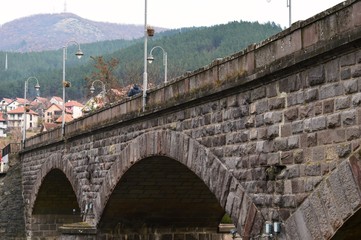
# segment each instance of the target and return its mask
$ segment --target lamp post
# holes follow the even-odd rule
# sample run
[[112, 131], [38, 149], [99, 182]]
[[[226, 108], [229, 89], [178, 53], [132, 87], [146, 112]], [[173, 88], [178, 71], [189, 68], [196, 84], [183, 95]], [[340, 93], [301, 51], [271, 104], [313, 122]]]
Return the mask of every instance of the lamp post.
[[71, 43], [73, 43], [77, 45], [78, 46], [78, 50], [75, 54], [78, 58], [79, 59], [84, 55], [80, 48], [80, 44], [78, 42], [74, 41], [69, 41], [63, 48], [63, 76], [62, 83], [63, 93], [63, 97], [62, 116], [62, 135], [66, 134], [65, 133], [65, 102], [66, 104], [65, 97], [65, 88], [70, 87], [70, 82], [66, 81], [65, 74], [66, 71], [65, 70], [66, 64], [65, 64], [67, 57], [67, 46]]
[[40, 87], [38, 79], [35, 77], [30, 77], [25, 81], [24, 88], [24, 101], [25, 99], [24, 108], [23, 126], [23, 132], [22, 137], [23, 143], [23, 147], [25, 147], [26, 131], [26, 123], [27, 117], [26, 113], [30, 110], [27, 109], [27, 96], [26, 96], [28, 88], [28, 81], [32, 79], [35, 79], [36, 81], [35, 89], [37, 93], [37, 96], [39, 96], [39, 91]]
[[162, 50], [163, 54], [163, 58], [164, 72], [164, 83], [168, 82], [167, 81], [167, 53], [163, 48], [159, 46], [156, 46], [152, 48], [147, 59], [150, 64], [153, 62], [154, 58], [152, 54], [153, 50], [157, 48], [160, 48]]
[[142, 103], [143, 111], [145, 111], [146, 102], [147, 92], [147, 81], [148, 83], [147, 74], [147, 51], [148, 53], [147, 46], [147, 40], [148, 36], [147, 29], [147, 0], [145, 0], [145, 13], [144, 32], [144, 64], [143, 83], [143, 101]]
[[289, 27], [290, 27], [292, 22], [291, 21], [291, 0], [287, 0], [287, 6], [289, 9]]
[[[292, 22], [291, 19], [291, 0], [287, 0], [287, 6], [289, 9], [289, 27], [290, 27]], [[267, 2], [270, 2], [272, 0], [267, 0]]]

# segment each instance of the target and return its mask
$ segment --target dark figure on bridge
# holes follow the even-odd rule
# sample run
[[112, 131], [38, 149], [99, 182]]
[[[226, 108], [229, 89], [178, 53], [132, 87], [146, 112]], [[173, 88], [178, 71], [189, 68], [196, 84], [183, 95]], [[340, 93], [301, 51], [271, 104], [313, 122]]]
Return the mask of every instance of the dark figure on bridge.
[[128, 97], [134, 96], [135, 95], [141, 92], [142, 92], [142, 88], [141, 90], [140, 87], [136, 84], [135, 83], [128, 93]]

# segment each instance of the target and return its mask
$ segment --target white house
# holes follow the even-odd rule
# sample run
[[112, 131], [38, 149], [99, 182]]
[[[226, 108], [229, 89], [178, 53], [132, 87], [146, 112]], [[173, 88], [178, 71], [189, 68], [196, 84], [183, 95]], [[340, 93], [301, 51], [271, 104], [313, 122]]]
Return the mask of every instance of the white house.
[[62, 98], [55, 96], [54, 96], [50, 99], [50, 103], [52, 104], [63, 105], [63, 101], [64, 102]]
[[3, 113], [0, 112], [0, 137], [4, 137], [8, 136], [6, 135], [7, 123], [3, 116]]
[[4, 112], [2, 113], [6, 112], [7, 107], [11, 102], [12, 104], [13, 100], [9, 98], [3, 98], [0, 103], [0, 112]]
[[20, 106], [24, 106], [26, 102], [29, 103], [29, 102], [22, 98], [17, 98], [14, 100], [6, 106], [6, 112], [8, 112], [16, 109]]
[[82, 110], [84, 107], [84, 105], [76, 101], [72, 100], [67, 102], [66, 101], [65, 107], [67, 111], [67, 112], [71, 112], [73, 120], [74, 119], [81, 117], [83, 114]]
[[[8, 127], [10, 128], [23, 127], [24, 117], [24, 107], [22, 106], [10, 111], [9, 110], [7, 114], [8, 120]], [[39, 121], [39, 117], [37, 113], [32, 110], [29, 110], [26, 114], [26, 129], [33, 129], [38, 127]]]

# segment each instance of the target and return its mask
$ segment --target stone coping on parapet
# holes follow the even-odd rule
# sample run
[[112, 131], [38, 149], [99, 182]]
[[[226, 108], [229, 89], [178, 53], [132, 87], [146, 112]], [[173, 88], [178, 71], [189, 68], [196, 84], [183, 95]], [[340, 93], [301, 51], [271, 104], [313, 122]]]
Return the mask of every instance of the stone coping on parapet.
[[143, 119], [165, 111], [171, 111], [186, 105], [198, 104], [203, 101], [211, 101], [213, 96], [217, 94], [223, 94], [230, 89], [235, 89], [239, 91], [247, 91], [247, 85], [254, 84], [263, 84], [282, 75], [289, 74], [291, 70], [299, 69], [316, 61], [321, 61], [326, 58], [331, 58], [336, 54], [344, 53], [348, 48], [352, 48], [354, 43], [361, 40], [361, 0], [348, 0], [333, 7], [304, 21], [295, 23], [289, 28], [259, 43], [251, 45], [242, 51], [221, 59], [217, 59], [208, 65], [194, 71], [188, 72], [181, 76], [147, 91], [147, 103], [144, 112], [142, 108], [142, 95], [140, 94], [132, 98], [111, 104], [90, 114], [65, 124], [65, 136], [61, 134], [60, 128], [44, 133], [39, 134], [26, 140], [25, 150], [44, 144], [57, 143], [80, 134], [84, 134], [116, 124], [122, 124], [132, 121]]

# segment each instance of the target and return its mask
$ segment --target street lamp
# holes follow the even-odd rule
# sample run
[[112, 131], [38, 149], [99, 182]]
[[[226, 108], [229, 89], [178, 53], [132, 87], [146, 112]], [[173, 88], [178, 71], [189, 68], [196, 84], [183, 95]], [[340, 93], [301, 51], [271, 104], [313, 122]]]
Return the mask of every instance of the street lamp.
[[289, 28], [291, 25], [291, 0], [287, 0], [287, 6], [289, 9]]
[[[287, 6], [289, 9], [289, 27], [290, 27], [292, 22], [291, 19], [291, 0], [287, 0]], [[270, 2], [272, 0], [267, 0], [267, 2]]]
[[143, 82], [143, 101], [142, 103], [143, 111], [145, 111], [146, 101], [147, 93], [146, 95], [147, 89], [147, 50], [147, 40], [148, 36], [147, 29], [147, 0], [145, 0], [145, 15], [144, 32], [144, 65]]
[[65, 102], [66, 104], [65, 97], [65, 88], [70, 87], [70, 82], [66, 81], [65, 76], [65, 64], [67, 57], [67, 46], [71, 43], [73, 43], [77, 45], [78, 46], [78, 50], [75, 54], [78, 58], [79, 59], [84, 55], [80, 48], [80, 44], [78, 42], [74, 41], [69, 41], [63, 48], [63, 78], [62, 83], [63, 93], [63, 97], [62, 116], [62, 135], [66, 134], [65, 133]]
[[154, 58], [152, 54], [153, 50], [157, 48], [160, 48], [162, 50], [163, 54], [163, 58], [164, 72], [164, 83], [168, 82], [167, 81], [167, 53], [163, 48], [159, 46], [156, 46], [152, 48], [149, 55], [147, 59], [150, 64], [153, 62]]
[[98, 82], [101, 83], [102, 87], [102, 90], [101, 95], [103, 98], [104, 100], [105, 98], [105, 96], [106, 90], [104, 82], [100, 80], [94, 80], [91, 85], [90, 90], [91, 94], [93, 94], [95, 90], [94, 84]]
[[23, 139], [23, 145], [25, 148], [26, 131], [26, 122], [27, 116], [26, 114], [29, 110], [27, 106], [27, 96], [26, 96], [28, 88], [28, 81], [32, 79], [35, 79], [36, 81], [35, 89], [37, 93], [37, 96], [39, 96], [39, 91], [40, 87], [38, 79], [35, 77], [30, 77], [25, 81], [24, 88], [24, 101], [25, 99], [24, 107], [23, 128], [23, 136], [22, 141]]

